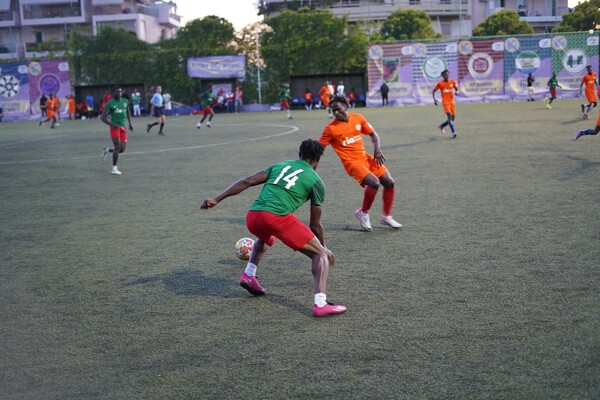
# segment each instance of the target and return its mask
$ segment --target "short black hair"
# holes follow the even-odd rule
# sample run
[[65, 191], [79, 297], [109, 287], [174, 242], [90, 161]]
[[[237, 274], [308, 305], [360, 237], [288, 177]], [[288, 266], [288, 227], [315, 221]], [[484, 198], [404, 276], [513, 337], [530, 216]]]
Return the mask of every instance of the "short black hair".
[[312, 139], [307, 139], [301, 142], [299, 149], [299, 158], [306, 161], [314, 161], [319, 162], [321, 157], [324, 152], [324, 147], [321, 143], [316, 140]]
[[342, 95], [337, 95], [333, 97], [333, 99], [329, 102], [332, 104], [336, 102], [338, 102], [342, 103], [347, 106], [348, 106], [348, 101], [346, 97]]
[[113, 93], [118, 90], [121, 90], [121, 87], [119, 86], [114, 86], [113, 89]]
[[441, 74], [448, 73], [450, 72], [448, 71], [450, 70], [446, 69], [442, 71]]

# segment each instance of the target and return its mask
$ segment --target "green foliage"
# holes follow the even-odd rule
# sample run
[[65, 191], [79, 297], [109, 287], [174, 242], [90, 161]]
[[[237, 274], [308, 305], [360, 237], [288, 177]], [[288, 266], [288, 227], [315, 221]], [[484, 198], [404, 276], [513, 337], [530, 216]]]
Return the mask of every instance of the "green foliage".
[[600, 29], [600, 0], [590, 0], [578, 4], [571, 13], [563, 15], [563, 19], [556, 30], [559, 32], [571, 32], [595, 30]]
[[443, 35], [435, 32], [432, 27], [430, 18], [423, 10], [407, 9], [398, 9], [388, 16], [384, 22], [381, 31], [382, 38], [386, 41], [402, 40], [421, 39], [438, 38]]
[[208, 16], [202, 19], [197, 19], [188, 23], [178, 31], [176, 37], [172, 39], [161, 41], [160, 47], [166, 49], [174, 49], [181, 55], [186, 57], [195, 57], [217, 55], [231, 55], [235, 54], [235, 46], [233, 45], [234, 35], [234, 28], [232, 24], [225, 19], [215, 16]]
[[149, 70], [146, 60], [151, 48], [148, 44], [140, 40], [133, 34], [122, 29], [115, 29], [108, 27], [103, 27], [95, 38], [81, 35], [76, 29], [69, 33], [68, 44], [69, 51], [67, 57], [74, 67], [74, 84], [84, 83], [95, 84], [118, 83], [136, 83], [148, 76]]
[[507, 10], [505, 9], [491, 15], [477, 26], [473, 31], [473, 36], [487, 36], [504, 35], [527, 34], [531, 34], [534, 32], [532, 27], [527, 21], [520, 21], [518, 13], [513, 10]]
[[[308, 74], [337, 73], [364, 69], [366, 65], [367, 37], [360, 31], [346, 35], [347, 23], [346, 18], [338, 18], [329, 11], [323, 10], [311, 10], [305, 7], [295, 11], [285, 11], [274, 17], [266, 19], [264, 22], [272, 28], [272, 32], [265, 32], [261, 38], [261, 52], [266, 65], [272, 73], [272, 78], [277, 82], [272, 82], [272, 87], [278, 87], [279, 82], [286, 80], [292, 75]], [[272, 89], [267, 94], [277, 96]]]

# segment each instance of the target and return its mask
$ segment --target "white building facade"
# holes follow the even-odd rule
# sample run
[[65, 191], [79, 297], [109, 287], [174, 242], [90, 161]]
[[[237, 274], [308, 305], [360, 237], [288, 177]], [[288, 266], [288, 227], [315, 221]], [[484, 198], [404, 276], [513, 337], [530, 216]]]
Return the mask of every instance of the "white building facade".
[[368, 21], [371, 29], [379, 29], [384, 20], [395, 10], [410, 8], [426, 12], [431, 17], [433, 29], [445, 37], [466, 37], [471, 36], [473, 29], [490, 15], [502, 9], [509, 9], [518, 12], [522, 19], [530, 23], [536, 32], [548, 32], [562, 21], [562, 15], [568, 13], [568, 0], [259, 0], [259, 12], [266, 17], [273, 16], [286, 9], [296, 9], [300, 7], [304, 7], [328, 9], [335, 15], [340, 17], [347, 16], [349, 22]]
[[95, 35], [101, 27], [106, 26], [125, 29], [135, 34], [139, 39], [149, 43], [155, 43], [162, 39], [172, 38], [181, 26], [181, 18], [176, 14], [176, 3], [156, 0], [0, 0], [0, 58], [8, 59], [23, 58], [45, 55], [41, 50], [41, 43], [52, 43], [57, 50], [64, 49], [68, 31], [75, 28], [84, 35]]

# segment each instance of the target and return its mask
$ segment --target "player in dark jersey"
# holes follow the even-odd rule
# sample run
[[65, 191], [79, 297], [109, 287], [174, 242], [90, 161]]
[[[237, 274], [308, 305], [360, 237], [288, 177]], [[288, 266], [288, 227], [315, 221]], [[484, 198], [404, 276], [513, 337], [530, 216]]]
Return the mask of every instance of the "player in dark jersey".
[[[330, 304], [326, 298], [326, 292], [329, 267], [334, 264], [335, 258], [332, 252], [324, 246], [324, 233], [321, 221], [322, 205], [325, 195], [325, 187], [323, 181], [315, 171], [325, 148], [316, 140], [308, 139], [302, 142], [299, 149], [299, 160], [289, 160], [277, 163], [248, 177], [235, 182], [214, 199], [205, 199], [200, 209], [212, 208], [226, 198], [240, 193], [252, 186], [263, 184], [262, 191], [251, 207], [246, 217], [247, 227], [257, 238], [246, 269], [240, 279], [240, 285], [254, 295], [259, 296], [266, 293], [256, 278], [256, 268], [265, 253], [273, 244], [276, 238], [295, 251], [299, 251], [311, 258], [315, 298], [313, 309], [313, 316], [318, 317], [346, 312], [346, 306]], [[310, 199], [311, 208], [309, 228], [296, 218], [294, 211]]]

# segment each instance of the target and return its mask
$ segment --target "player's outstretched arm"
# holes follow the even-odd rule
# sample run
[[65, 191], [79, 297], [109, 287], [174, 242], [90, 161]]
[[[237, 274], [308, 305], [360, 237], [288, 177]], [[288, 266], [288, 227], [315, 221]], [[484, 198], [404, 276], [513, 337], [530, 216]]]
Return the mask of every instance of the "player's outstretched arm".
[[248, 188], [256, 185], [263, 184], [266, 180], [268, 176], [265, 172], [261, 170], [250, 176], [246, 178], [240, 180], [236, 182], [231, 185], [224, 191], [214, 199], [205, 199], [199, 208], [206, 209], [211, 208], [215, 206], [227, 197], [234, 196], [242, 192]]
[[380, 145], [380, 139], [377, 133], [378, 132], [373, 131], [371, 135], [371, 140], [373, 144], [374, 148], [374, 153], [373, 155], [378, 165], [383, 165], [385, 161], [385, 158], [382, 152]]

